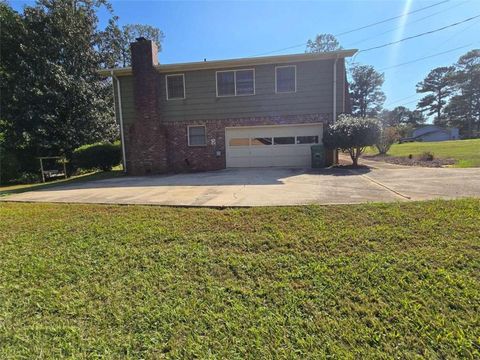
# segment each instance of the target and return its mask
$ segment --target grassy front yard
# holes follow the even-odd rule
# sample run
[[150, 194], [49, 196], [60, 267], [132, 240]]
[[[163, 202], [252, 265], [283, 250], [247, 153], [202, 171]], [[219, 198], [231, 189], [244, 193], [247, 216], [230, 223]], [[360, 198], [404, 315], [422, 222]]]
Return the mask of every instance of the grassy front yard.
[[[399, 144], [394, 144], [388, 153], [388, 155], [397, 156], [419, 155], [427, 151], [433, 153], [435, 157], [442, 158], [452, 158], [457, 160], [456, 167], [480, 167], [480, 139], [471, 139], [469, 140], [436, 142], [418, 142]], [[367, 153], [372, 155], [377, 153], [376, 149], [372, 148], [367, 150]]]
[[340, 358], [455, 358], [480, 358], [480, 200], [466, 200], [384, 204], [212, 210], [127, 206], [104, 206], [0, 203], [0, 358], [206, 358]]

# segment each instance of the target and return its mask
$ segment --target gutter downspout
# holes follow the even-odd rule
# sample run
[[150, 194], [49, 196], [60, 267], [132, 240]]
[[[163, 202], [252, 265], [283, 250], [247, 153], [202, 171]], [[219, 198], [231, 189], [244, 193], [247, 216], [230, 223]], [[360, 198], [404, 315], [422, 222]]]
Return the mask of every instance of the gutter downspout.
[[[123, 119], [123, 115], [121, 97], [121, 93], [120, 82], [117, 76], [115, 76], [113, 70], [111, 70], [111, 75], [113, 80], [116, 81], [117, 86], [118, 108], [119, 120], [120, 130], [121, 140], [122, 152], [123, 172], [127, 172], [126, 158], [125, 143], [124, 138]], [[115, 108], [115, 100], [114, 102], [114, 110]], [[115, 91], [115, 87], [113, 86], [114, 91]]]
[[344, 61], [343, 72], [343, 84], [342, 100], [343, 98], [342, 107], [342, 112], [345, 113], [345, 109], [346, 105], [345, 104], [347, 95], [346, 92], [346, 81], [347, 83], [346, 74], [346, 70], [345, 63]]
[[[336, 121], [337, 115], [337, 63], [339, 58], [337, 54], [334, 62], [333, 69], [333, 118], [332, 123]], [[334, 164], [338, 164], [338, 150], [337, 148], [334, 152], [333, 157], [333, 162]]]
[[333, 71], [333, 122], [337, 121], [336, 120], [337, 114], [337, 63], [339, 58], [338, 55], [337, 56], [334, 62]]

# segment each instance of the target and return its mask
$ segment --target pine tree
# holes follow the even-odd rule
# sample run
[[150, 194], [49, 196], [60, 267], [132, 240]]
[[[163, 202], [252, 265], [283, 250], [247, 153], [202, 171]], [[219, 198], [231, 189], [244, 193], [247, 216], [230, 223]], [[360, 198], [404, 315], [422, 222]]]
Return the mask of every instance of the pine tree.
[[460, 57], [455, 66], [455, 71], [452, 77], [452, 82], [454, 86], [455, 94], [451, 98], [448, 104], [445, 108], [445, 113], [449, 121], [449, 125], [459, 127], [461, 131], [469, 137], [473, 137], [475, 134], [480, 137], [480, 49], [475, 49]]
[[427, 113], [427, 116], [435, 115], [434, 124], [443, 125], [446, 120], [443, 116], [443, 110], [452, 91], [452, 78], [454, 70], [454, 67], [450, 66], [448, 67], [441, 67], [433, 69], [425, 78], [425, 79], [417, 84], [417, 93], [429, 93], [418, 102], [417, 107], [420, 110]]
[[381, 89], [384, 81], [384, 74], [381, 74], [375, 70], [373, 66], [367, 65], [356, 65], [351, 68], [351, 76], [352, 80], [350, 84], [350, 93], [352, 104], [352, 110], [354, 114], [361, 117], [372, 116], [376, 116], [381, 110], [386, 97]]

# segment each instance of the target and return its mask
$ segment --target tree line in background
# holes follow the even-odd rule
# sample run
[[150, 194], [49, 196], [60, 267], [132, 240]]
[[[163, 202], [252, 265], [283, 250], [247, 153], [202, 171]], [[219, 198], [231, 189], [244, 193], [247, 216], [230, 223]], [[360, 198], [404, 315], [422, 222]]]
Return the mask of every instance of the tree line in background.
[[[0, 0], [0, 21], [2, 28], [0, 34], [1, 51], [0, 80], [1, 85], [0, 146], [1, 180], [5, 181], [16, 177], [23, 173], [38, 171], [38, 156], [64, 155], [70, 160], [74, 150], [82, 145], [99, 142], [112, 142], [118, 138], [118, 128], [115, 122], [111, 82], [98, 75], [98, 69], [120, 66], [128, 66], [130, 62], [129, 44], [138, 36], [143, 36], [156, 40], [160, 48], [164, 35], [159, 29], [147, 25], [131, 24], [120, 27], [109, 2], [105, 0], [37, 0], [34, 6], [25, 6], [22, 13], [15, 12], [7, 2]], [[98, 9], [106, 9], [111, 16], [105, 29], [99, 29]]]
[[[398, 106], [391, 110], [382, 108], [386, 97], [381, 89], [384, 82], [384, 75], [375, 70], [373, 66], [357, 64], [353, 64], [349, 70], [350, 80], [350, 96], [352, 104], [352, 114], [361, 117], [378, 117], [384, 128], [393, 127], [398, 130], [398, 136], [405, 137], [409, 135], [414, 128], [426, 123], [429, 117], [433, 117], [433, 123], [440, 126], [457, 127], [464, 138], [480, 136], [480, 49], [474, 49], [460, 57], [456, 64], [452, 66], [435, 68], [416, 87], [416, 92], [426, 94], [418, 103], [415, 110], [411, 110], [404, 106]], [[342, 49], [337, 39], [332, 34], [318, 34], [315, 39], [307, 42], [306, 52], [321, 52], [338, 50]]]
[[476, 137], [480, 136], [480, 49], [474, 49], [461, 56], [457, 62], [452, 66], [440, 67], [431, 70], [424, 80], [417, 84], [417, 93], [427, 93], [418, 103], [417, 108], [427, 113], [428, 116], [433, 116], [434, 124], [442, 126], [457, 127], [464, 137]]

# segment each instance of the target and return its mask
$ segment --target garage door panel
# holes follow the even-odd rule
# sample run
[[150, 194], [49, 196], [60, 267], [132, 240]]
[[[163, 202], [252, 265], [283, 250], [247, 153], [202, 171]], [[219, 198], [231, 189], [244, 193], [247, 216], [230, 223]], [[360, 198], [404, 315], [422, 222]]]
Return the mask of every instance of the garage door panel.
[[[320, 142], [323, 128], [322, 124], [311, 124], [307, 125], [269, 126], [229, 128], [226, 129], [226, 151], [227, 167], [269, 167], [273, 166], [304, 167], [310, 167], [310, 148], [312, 144], [298, 144], [297, 142], [311, 141], [311, 136], [317, 136]], [[293, 137], [296, 141], [291, 141]], [[249, 143], [246, 139], [250, 139]]]

